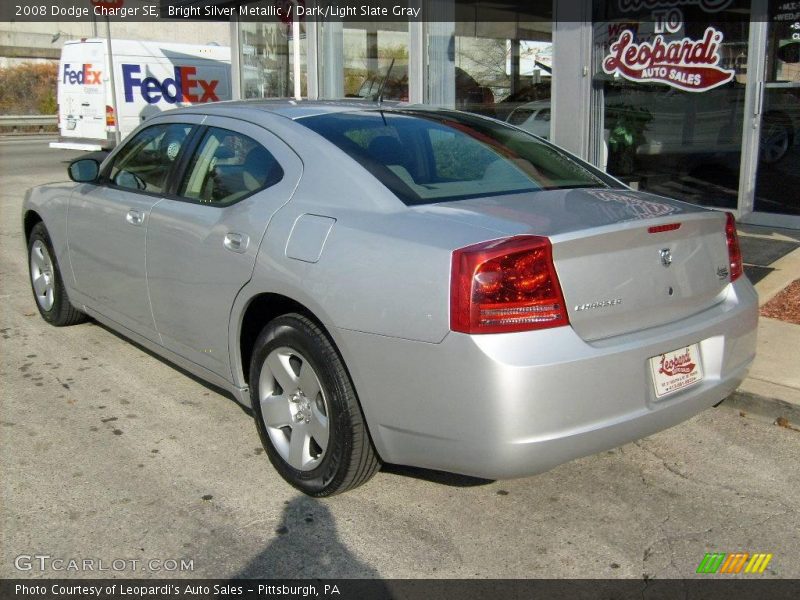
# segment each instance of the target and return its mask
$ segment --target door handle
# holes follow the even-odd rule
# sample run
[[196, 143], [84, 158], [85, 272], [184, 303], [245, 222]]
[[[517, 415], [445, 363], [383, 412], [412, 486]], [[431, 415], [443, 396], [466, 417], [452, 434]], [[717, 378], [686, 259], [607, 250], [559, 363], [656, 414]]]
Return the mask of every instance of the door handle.
[[126, 221], [130, 224], [136, 226], [142, 225], [144, 218], [143, 214], [139, 211], [131, 209], [126, 215]]
[[245, 234], [230, 232], [225, 235], [223, 242], [224, 247], [229, 250], [238, 253], [244, 253], [249, 245], [249, 237]]
[[756, 96], [754, 104], [753, 115], [754, 117], [758, 117], [761, 113], [763, 108], [764, 83], [760, 81], [756, 87]]

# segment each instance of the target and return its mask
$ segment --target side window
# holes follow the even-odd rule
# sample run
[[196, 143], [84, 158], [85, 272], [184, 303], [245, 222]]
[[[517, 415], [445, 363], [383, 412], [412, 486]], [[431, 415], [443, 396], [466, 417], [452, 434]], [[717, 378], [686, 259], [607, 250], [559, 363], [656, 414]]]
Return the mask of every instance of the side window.
[[202, 203], [217, 205], [229, 205], [252, 193], [276, 184], [283, 178], [284, 172], [274, 157], [260, 144], [246, 135], [223, 129], [211, 127], [206, 133], [194, 155], [179, 190], [179, 195]]
[[108, 175], [112, 183], [122, 188], [157, 193], [164, 193], [168, 175], [193, 126], [185, 124], [164, 124], [146, 128], [126, 143], [116, 157]]

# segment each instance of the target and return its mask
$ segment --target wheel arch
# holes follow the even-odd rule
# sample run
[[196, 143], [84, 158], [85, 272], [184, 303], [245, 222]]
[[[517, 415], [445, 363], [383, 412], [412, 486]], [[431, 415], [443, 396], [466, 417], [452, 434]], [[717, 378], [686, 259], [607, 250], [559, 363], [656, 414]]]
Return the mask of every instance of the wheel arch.
[[[306, 304], [282, 293], [261, 291], [252, 295], [243, 305], [240, 315], [232, 324], [238, 327], [235, 331], [235, 342], [232, 338], [231, 343], [235, 349], [231, 356], [234, 379], [239, 381], [247, 388], [250, 383], [249, 378], [250, 362], [256, 340], [265, 325], [275, 318], [288, 313], [299, 313], [313, 321], [327, 336], [341, 360], [354, 389], [368, 434], [376, 446], [376, 451], [380, 457], [382, 445], [373, 432], [366, 414], [364, 401], [359, 392], [359, 384], [348, 360], [346, 348], [343, 348], [334, 331], [325, 324], [325, 319], [319, 316], [320, 310], [313, 310]], [[248, 407], [250, 403], [249, 394], [245, 394]], [[235, 306], [240, 306], [238, 300]]]
[[43, 218], [33, 209], [29, 209], [24, 213], [23, 220], [23, 228], [26, 245], [30, 239], [31, 232], [37, 223], [44, 222]]
[[247, 302], [238, 320], [236, 356], [244, 383], [249, 385], [249, 371], [253, 348], [258, 335], [267, 324], [275, 318], [288, 313], [300, 313], [313, 321], [324, 331], [341, 357], [342, 353], [329, 329], [319, 317], [309, 308], [304, 304], [288, 296], [273, 292], [262, 292], [252, 296]]

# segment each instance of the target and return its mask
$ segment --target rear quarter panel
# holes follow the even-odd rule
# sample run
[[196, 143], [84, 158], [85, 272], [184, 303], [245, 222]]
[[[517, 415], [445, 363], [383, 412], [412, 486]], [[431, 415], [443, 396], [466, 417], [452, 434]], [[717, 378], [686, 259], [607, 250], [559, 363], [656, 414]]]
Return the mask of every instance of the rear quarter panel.
[[[250, 300], [261, 293], [281, 294], [299, 302], [313, 312], [331, 334], [345, 357], [348, 353], [336, 331], [353, 330], [389, 337], [438, 343], [449, 333], [449, 281], [452, 249], [501, 236], [498, 232], [468, 224], [455, 225], [433, 216], [410, 210], [371, 175], [348, 156], [312, 132], [287, 121], [272, 123], [267, 127], [297, 151], [304, 163], [304, 172], [293, 198], [273, 216], [260, 247], [252, 279], [239, 294], [232, 312], [230, 348], [237, 349], [241, 318]], [[305, 213], [335, 219], [316, 263], [287, 257], [287, 248], [294, 225]], [[235, 380], [242, 377], [240, 357], [232, 356]]]

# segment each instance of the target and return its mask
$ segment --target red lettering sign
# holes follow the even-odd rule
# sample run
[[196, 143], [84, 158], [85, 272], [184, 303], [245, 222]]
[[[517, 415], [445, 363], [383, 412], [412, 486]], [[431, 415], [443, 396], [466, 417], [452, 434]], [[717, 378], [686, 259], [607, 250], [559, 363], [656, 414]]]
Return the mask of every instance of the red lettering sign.
[[659, 373], [662, 373], [668, 376], [673, 376], [681, 374], [688, 374], [693, 372], [696, 368], [696, 364], [692, 362], [688, 348], [685, 353], [676, 356], [671, 359], [666, 359], [666, 355], [662, 355], [660, 362]]
[[687, 38], [666, 43], [660, 34], [651, 42], [635, 43], [632, 30], [624, 30], [617, 40], [611, 44], [610, 53], [603, 61], [603, 71], [608, 74], [618, 74], [631, 81], [664, 83], [682, 90], [693, 92], [700, 92], [715, 88], [732, 80], [735, 74], [733, 70], [722, 69], [718, 65], [720, 58], [719, 50], [723, 39], [723, 33], [709, 26], [701, 40], [694, 40]]

